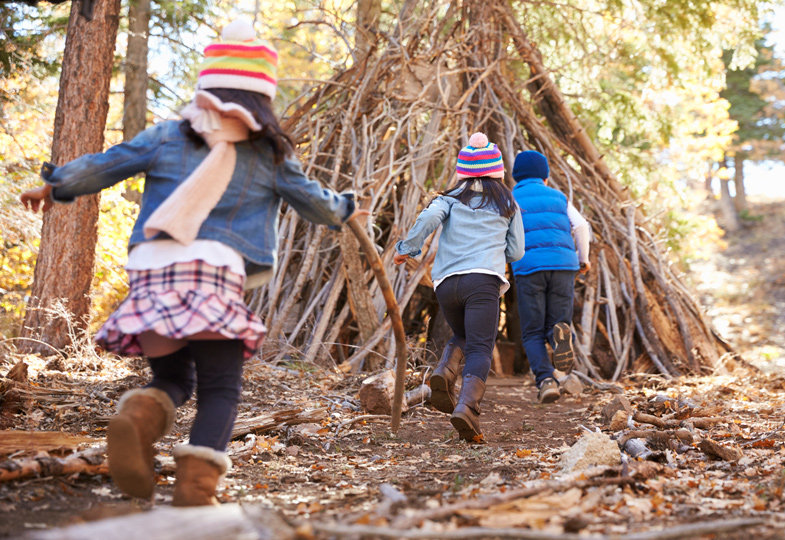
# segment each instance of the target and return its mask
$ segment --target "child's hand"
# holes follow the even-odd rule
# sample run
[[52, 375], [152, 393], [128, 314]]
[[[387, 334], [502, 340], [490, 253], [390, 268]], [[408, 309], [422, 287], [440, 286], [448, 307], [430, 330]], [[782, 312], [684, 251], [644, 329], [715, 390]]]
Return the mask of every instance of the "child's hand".
[[26, 191], [19, 197], [23, 205], [34, 212], [38, 212], [39, 206], [43, 212], [47, 212], [51, 208], [53, 203], [50, 194], [52, 189], [51, 185], [47, 184], [38, 188]]
[[393, 260], [394, 264], [399, 265], [405, 262], [409, 257], [409, 255], [403, 254], [397, 254], [397, 252], [394, 256]]
[[580, 263], [580, 266], [579, 273], [584, 274], [588, 273], [590, 271], [591, 267], [591, 266], [590, 262], [586, 262], [584, 263]]

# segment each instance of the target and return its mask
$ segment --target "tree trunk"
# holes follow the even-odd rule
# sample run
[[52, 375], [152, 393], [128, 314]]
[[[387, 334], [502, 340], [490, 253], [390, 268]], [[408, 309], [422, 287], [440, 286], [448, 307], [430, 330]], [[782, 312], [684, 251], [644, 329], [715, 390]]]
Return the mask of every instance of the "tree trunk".
[[381, 0], [359, 0], [357, 4], [357, 19], [355, 33], [355, 51], [361, 56], [367, 54], [375, 43], [378, 30], [378, 23], [381, 12]]
[[734, 232], [739, 230], [741, 225], [729, 190], [729, 180], [725, 179], [721, 179], [720, 182], [721, 193], [720, 202], [720, 208], [723, 224], [723, 228], [730, 232]]
[[713, 192], [712, 185], [714, 176], [713, 172], [714, 164], [709, 161], [706, 174], [704, 181], [704, 191], [705, 189], [707, 199], [713, 199]]
[[[83, 327], [90, 307], [89, 291], [92, 278], [97, 226], [99, 195], [80, 197], [71, 205], [56, 205], [44, 216], [40, 247], [34, 274], [34, 282], [22, 332], [23, 336], [37, 339], [60, 350], [71, 342], [66, 317], [46, 311], [57, 301], [64, 300], [77, 328]], [[55, 118], [52, 158], [55, 164], [62, 165], [86, 153], [93, 153], [102, 151], [108, 104], [109, 87], [119, 15], [120, 0], [108, 0], [95, 4], [93, 21], [88, 21], [79, 15], [79, 2], [72, 3], [61, 73], [58, 101]], [[25, 341], [22, 347], [27, 352], [51, 352], [51, 347], [32, 341]]]
[[747, 209], [746, 193], [744, 183], [744, 173], [743, 168], [745, 156], [737, 153], [734, 158], [734, 174], [735, 196], [733, 201], [736, 212], [739, 213]]
[[131, 0], [129, 4], [128, 18], [129, 23], [127, 51], [125, 61], [125, 76], [123, 126], [123, 140], [128, 141], [146, 128], [146, 95], [148, 87], [147, 65], [148, 61], [148, 40], [150, 13], [150, 0]]
[[[123, 140], [127, 142], [131, 140], [146, 127], [148, 76], [147, 70], [148, 60], [148, 46], [150, 11], [150, 0], [130, 0], [128, 14], [128, 41], [125, 62], [125, 74], [123, 124]], [[137, 204], [141, 204], [141, 193], [127, 184], [123, 194], [124, 198]]]

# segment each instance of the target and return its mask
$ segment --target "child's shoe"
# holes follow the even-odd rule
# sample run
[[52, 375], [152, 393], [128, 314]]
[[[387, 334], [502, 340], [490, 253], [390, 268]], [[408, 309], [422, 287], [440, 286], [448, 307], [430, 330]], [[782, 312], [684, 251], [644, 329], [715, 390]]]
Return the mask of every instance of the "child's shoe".
[[215, 496], [218, 483], [230, 466], [231, 462], [225, 453], [206, 446], [183, 445], [175, 448], [174, 453], [176, 465], [176, 479], [172, 505], [182, 507], [215, 505], [219, 504]]
[[553, 364], [554, 368], [568, 375], [572, 371], [574, 362], [574, 355], [572, 347], [572, 335], [570, 325], [564, 322], [559, 322], [554, 326], [553, 333], [554, 344], [553, 359]]
[[452, 413], [456, 405], [455, 386], [455, 382], [461, 366], [461, 362], [463, 355], [461, 348], [450, 342], [446, 346], [439, 362], [430, 378], [430, 383], [431, 392], [430, 402], [437, 410], [447, 413]]
[[550, 403], [556, 401], [560, 396], [560, 391], [559, 386], [556, 380], [552, 378], [547, 378], [539, 385], [538, 400], [541, 403]]
[[479, 406], [484, 394], [485, 388], [485, 382], [481, 379], [472, 375], [464, 375], [463, 381], [458, 402], [450, 420], [453, 426], [458, 432], [461, 439], [471, 442], [482, 442], [482, 434], [479, 423], [479, 417], [480, 411]]
[[120, 490], [131, 496], [149, 499], [153, 493], [155, 482], [153, 444], [167, 432], [173, 424], [175, 408], [173, 402], [165, 392], [156, 388], [144, 388], [130, 391], [124, 394], [118, 406], [118, 414], [111, 419], [108, 426], [107, 437], [109, 468], [111, 477]]

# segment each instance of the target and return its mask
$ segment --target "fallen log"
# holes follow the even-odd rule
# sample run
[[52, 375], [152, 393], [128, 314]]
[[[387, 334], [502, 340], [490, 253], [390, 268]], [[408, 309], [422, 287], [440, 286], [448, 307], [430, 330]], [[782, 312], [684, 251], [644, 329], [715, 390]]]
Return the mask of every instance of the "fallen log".
[[318, 423], [326, 417], [327, 411], [327, 407], [305, 410], [299, 408], [276, 411], [248, 418], [238, 418], [235, 423], [231, 436], [233, 440], [251, 433], [264, 433], [280, 427], [296, 425], [306, 423]]
[[110, 538], [114, 540], [162, 540], [176, 538], [186, 538], [190, 540], [289, 540], [295, 538], [294, 530], [275, 512], [260, 506], [247, 506], [236, 504], [225, 504], [217, 506], [205, 506], [189, 508], [157, 508], [148, 512], [139, 513], [34, 533], [27, 537], [31, 540], [92, 540], [100, 538]]
[[[393, 370], [386, 370], [363, 380], [358, 395], [362, 409], [371, 414], [376, 414], [391, 415], [392, 413], [396, 380]], [[402, 403], [402, 412], [405, 410]]]
[[103, 440], [64, 432], [42, 431], [0, 430], [0, 455], [12, 454], [21, 451], [32, 452], [50, 451], [65, 448], [72, 449], [84, 444], [101, 442]]
[[687, 426], [689, 424], [696, 428], [703, 429], [708, 429], [716, 424], [725, 421], [721, 418], [713, 417], [689, 417], [682, 419], [673, 418], [671, 414], [668, 417], [662, 418], [645, 413], [637, 412], [633, 415], [633, 420], [642, 423], [650, 424], [662, 429], [666, 428], [670, 429]]
[[81, 473], [93, 475], [108, 475], [108, 465], [106, 459], [106, 448], [102, 446], [76, 453], [64, 458], [59, 458], [43, 453], [35, 457], [0, 462], [0, 483], [32, 477], [59, 476]]
[[742, 449], [724, 445], [707, 438], [702, 440], [698, 444], [698, 448], [707, 455], [727, 461], [734, 462], [739, 460], [743, 455]]
[[669, 528], [643, 532], [605, 535], [593, 535], [560, 533], [514, 528], [463, 527], [448, 531], [401, 530], [365, 525], [320, 524], [316, 523], [310, 524], [315, 531], [339, 537], [356, 537], [410, 539], [438, 539], [511, 538], [534, 540], [664, 540], [698, 537], [703, 535], [734, 531], [764, 524], [765, 520], [757, 518], [742, 518], [744, 519], [722, 520], [673, 526]]
[[635, 438], [646, 439], [653, 447], [660, 448], [667, 448], [670, 442], [675, 441], [679, 441], [684, 444], [690, 444], [693, 440], [692, 434], [686, 429], [681, 428], [673, 430], [632, 430], [622, 434], [618, 441], [619, 445], [624, 445], [630, 439]]

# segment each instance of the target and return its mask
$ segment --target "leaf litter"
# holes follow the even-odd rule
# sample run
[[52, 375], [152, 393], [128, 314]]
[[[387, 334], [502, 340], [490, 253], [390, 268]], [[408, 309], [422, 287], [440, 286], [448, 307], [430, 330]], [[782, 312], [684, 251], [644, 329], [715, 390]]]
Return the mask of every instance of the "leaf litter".
[[[638, 533], [717, 523], [714, 537], [741, 538], [754, 532], [759, 538], [776, 538], [785, 523], [782, 494], [785, 487], [785, 377], [752, 372], [742, 366], [728, 375], [670, 380], [655, 376], [636, 375], [621, 382], [630, 410], [622, 423], [611, 428], [603, 411], [618, 395], [587, 388], [577, 396], [565, 395], [554, 404], [540, 405], [530, 377], [490, 378], [481, 418], [485, 444], [460, 442], [449, 423], [449, 416], [422, 405], [409, 408], [397, 435], [390, 434], [387, 416], [364, 414], [356, 397], [362, 378], [325, 369], [301, 369], [257, 363], [247, 369], [235, 438], [228, 449], [234, 467], [219, 488], [220, 502], [271, 507], [303, 535], [317, 538], [385, 535], [380, 528], [399, 535], [487, 535], [489, 529], [597, 536]], [[178, 411], [175, 429], [159, 444], [157, 493], [153, 502], [130, 500], [118, 491], [100, 467], [106, 423], [123, 392], [144, 383], [147, 375], [141, 361], [124, 362], [108, 356], [100, 367], [81, 368], [75, 359], [64, 372], [48, 368], [45, 359], [26, 355], [30, 369], [27, 401], [14, 413], [2, 415], [4, 430], [56, 433], [40, 446], [0, 444], [0, 475], [23, 463], [49, 463], [92, 454], [92, 469], [76, 470], [50, 465], [21, 478], [0, 482], [0, 536], [14, 536], [43, 527], [55, 527], [169, 505], [174, 481], [173, 446], [185, 440], [195, 411], [192, 401]], [[600, 432], [620, 444], [622, 458], [616, 465], [564, 471], [560, 457], [588, 432]], [[622, 442], [637, 438], [646, 449], [645, 458], [631, 456]], [[412, 388], [422, 383], [422, 373], [409, 373]], [[754, 519], [741, 532], [737, 519]]]

